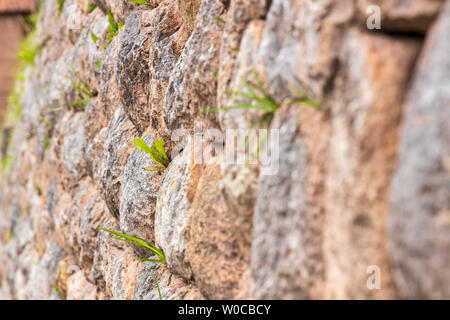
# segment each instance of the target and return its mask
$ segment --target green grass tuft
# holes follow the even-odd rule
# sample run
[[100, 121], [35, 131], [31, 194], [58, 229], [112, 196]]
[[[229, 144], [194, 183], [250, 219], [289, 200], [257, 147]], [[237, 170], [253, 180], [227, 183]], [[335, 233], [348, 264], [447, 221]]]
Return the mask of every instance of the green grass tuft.
[[100, 59], [96, 61], [95, 64], [95, 69], [98, 70], [99, 70], [102, 62], [102, 60]]
[[57, 8], [58, 15], [60, 15], [62, 13], [65, 0], [55, 0], [57, 4], [58, 7]]
[[51, 142], [51, 138], [47, 135], [45, 135], [44, 140], [44, 150], [47, 150], [50, 146]]
[[159, 299], [162, 300], [162, 297], [159, 284], [152, 270], [151, 273], [157, 287], [157, 290], [159, 295]]
[[14, 237], [14, 232], [13, 230], [9, 230], [8, 235], [8, 242], [10, 242]]
[[99, 39], [92, 31], [91, 34], [91, 38], [96, 45]]
[[24, 68], [25, 66], [29, 66], [34, 64], [35, 58], [39, 48], [37, 41], [37, 35], [35, 30], [33, 30], [24, 40], [21, 45], [18, 54], [18, 58], [21, 64], [22, 64], [21, 68]]
[[96, 4], [92, 3], [94, 2], [90, 2], [88, 3], [87, 12], [90, 13], [97, 7]]
[[14, 85], [8, 96], [8, 107], [1, 127], [14, 127], [20, 120], [22, 108], [22, 99], [24, 88], [24, 83], [25, 75], [28, 69], [34, 66], [36, 57], [41, 47], [38, 43], [38, 38], [36, 30], [36, 24], [40, 13], [39, 9], [36, 13], [24, 16], [24, 21], [23, 25], [25, 28], [26, 35], [19, 48], [17, 55], [19, 61], [15, 77]]
[[226, 24], [226, 20], [225, 19], [227, 15], [228, 11], [225, 9], [221, 16], [217, 16], [216, 19], [216, 21], [220, 24]]
[[148, 1], [150, 0], [127, 0], [127, 1], [140, 5], [144, 5], [151, 6], [150, 2]]
[[9, 170], [13, 162], [14, 157], [10, 154], [7, 154], [1, 161], [0, 169], [2, 174], [5, 175]]
[[60, 300], [63, 300], [64, 298], [60, 289], [58, 285], [57, 281], [55, 281], [53, 288], [57, 295]]
[[278, 101], [267, 92], [264, 87], [262, 82], [257, 74], [256, 70], [253, 70], [254, 80], [250, 82], [244, 79], [242, 80], [246, 91], [237, 91], [227, 90], [226, 92], [235, 97], [234, 101], [234, 105], [218, 108], [213, 108], [202, 111], [203, 113], [216, 112], [223, 110], [247, 109], [260, 110], [261, 114], [254, 122], [251, 126], [252, 129], [260, 125], [268, 127], [273, 118], [275, 113], [281, 105], [292, 105], [301, 104], [310, 106], [316, 109], [320, 109], [320, 105], [308, 97], [301, 89], [294, 87], [294, 89], [298, 95], [298, 98], [282, 101]]
[[144, 168], [145, 170], [150, 171], [161, 171], [168, 167], [169, 162], [170, 164], [170, 159], [165, 150], [164, 143], [164, 139], [155, 140], [152, 146], [148, 146], [143, 139], [137, 138], [133, 140], [136, 147], [142, 151], [148, 153], [151, 158], [155, 163], [160, 166], [149, 166]]
[[166, 263], [166, 259], [164, 254], [162, 250], [151, 244], [145, 240], [140, 238], [119, 233], [119, 232], [114, 231], [104, 228], [99, 228], [102, 230], [110, 233], [116, 236], [116, 237], [112, 238], [114, 239], [126, 242], [131, 243], [138, 246], [150, 251], [155, 255], [156, 255], [158, 259], [148, 259], [142, 258], [136, 260], [143, 261], [148, 261], [156, 263], [161, 263], [165, 264]]
[[70, 76], [66, 77], [71, 81], [71, 85], [70, 87], [78, 92], [80, 97], [79, 100], [78, 100], [74, 102], [69, 105], [71, 107], [77, 106], [81, 106], [85, 107], [89, 102], [96, 94], [90, 90], [89, 86], [88, 85], [79, 75], [75, 70], [74, 70], [73, 65], [71, 69], [74, 76]]
[[[138, 258], [137, 261], [149, 261], [149, 262], [165, 264], [167, 263], [166, 258], [162, 250], [151, 244], [145, 240], [141, 238], [127, 235], [111, 230], [104, 228], [100, 228], [100, 229], [109, 233], [115, 236], [114, 239], [126, 242], [133, 244], [150, 251], [159, 259], [154, 259]], [[159, 284], [155, 276], [151, 270], [151, 273], [156, 284], [160, 300], [162, 300], [162, 297]], [[171, 271], [167, 285], [168, 286], [170, 285], [173, 273]]]
[[108, 34], [107, 39], [109, 44], [112, 40], [117, 34], [123, 26], [124, 25], [120, 22], [116, 22], [110, 10], [108, 8], [107, 10], [108, 20], [109, 24], [107, 28]]

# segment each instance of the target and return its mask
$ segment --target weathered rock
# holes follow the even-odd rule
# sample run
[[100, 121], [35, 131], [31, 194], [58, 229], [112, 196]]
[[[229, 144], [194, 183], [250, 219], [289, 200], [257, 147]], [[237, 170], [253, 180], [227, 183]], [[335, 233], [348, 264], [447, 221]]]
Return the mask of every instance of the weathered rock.
[[[137, 272], [137, 264], [134, 255], [130, 254], [130, 250], [125, 250], [125, 243], [112, 238], [112, 235], [104, 231], [98, 232], [96, 241], [97, 247], [94, 257], [94, 263], [91, 272], [91, 277], [96, 280], [96, 284], [104, 291], [106, 295], [115, 299], [129, 299], [132, 297], [133, 283], [132, 278], [136, 276]], [[113, 230], [119, 230], [118, 222], [111, 216], [105, 218], [101, 227]]]
[[103, 112], [102, 112], [100, 103], [98, 98], [90, 100], [85, 110], [83, 122], [84, 124], [84, 131], [86, 135], [85, 148], [85, 157], [87, 169], [89, 174], [93, 179], [95, 181], [101, 181], [102, 175], [102, 168], [104, 147], [108, 130], [108, 120]]
[[119, 219], [119, 213], [120, 193], [123, 177], [124, 168], [130, 154], [135, 148], [132, 140], [137, 136], [137, 132], [121, 105], [115, 112], [109, 123], [107, 136], [104, 144], [104, 148], [102, 168], [102, 183], [103, 195], [109, 210], [113, 216]]
[[238, 212], [234, 212], [228, 207], [220, 184], [221, 174], [219, 165], [210, 165], [205, 168], [199, 181], [192, 207], [189, 238], [187, 245], [187, 259], [190, 263], [196, 284], [205, 297], [211, 299], [230, 299], [236, 296], [242, 274], [248, 266], [250, 255], [250, 248], [246, 240], [240, 235], [252, 233], [247, 224], [239, 225]]
[[95, 300], [96, 296], [96, 287], [87, 281], [82, 271], [77, 271], [67, 279], [67, 291], [66, 300]]
[[[228, 210], [232, 212], [235, 226], [239, 226], [234, 231], [234, 235], [238, 240], [243, 248], [250, 248], [252, 241], [253, 219], [253, 215], [258, 194], [259, 184], [259, 168], [257, 164], [246, 164], [242, 165], [238, 164], [222, 164], [221, 171], [223, 178], [221, 182], [221, 187], [223, 191], [223, 195], [226, 201]], [[241, 255], [248, 254], [244, 250]]]
[[268, 175], [261, 175], [259, 194], [255, 212], [251, 264], [251, 270], [252, 280], [250, 290], [250, 297], [257, 299], [275, 299], [280, 298], [293, 299], [318, 298], [313, 291], [317, 284], [324, 281], [324, 265], [321, 250], [323, 214], [319, 208], [314, 208], [315, 204], [308, 194], [307, 190], [310, 171], [308, 162], [310, 151], [306, 142], [301, 139], [301, 130], [298, 121], [301, 110], [296, 105], [293, 110], [284, 109], [274, 120], [272, 127], [280, 130], [278, 146], [279, 150], [279, 166]]
[[310, 6], [304, 1], [295, 1], [273, 0], [267, 15], [262, 43], [259, 49], [263, 61], [270, 90], [278, 101], [296, 94], [292, 92], [292, 86], [298, 87], [320, 102], [318, 98], [326, 94], [337, 70], [337, 58], [342, 42], [342, 33], [350, 23], [354, 12], [354, 5], [352, 0], [340, 1], [336, 2], [332, 0], [322, 0]]
[[99, 196], [97, 189], [91, 182], [89, 177], [81, 181], [73, 197], [67, 195], [64, 203], [61, 203], [57, 219], [57, 227], [61, 232], [58, 237], [59, 243], [65, 248], [67, 252], [77, 257], [76, 263], [88, 273], [92, 265], [96, 246], [96, 237], [101, 220], [105, 213], [105, 204]]
[[[408, 81], [420, 47], [420, 41], [413, 39], [396, 40], [385, 35], [367, 34], [350, 30], [345, 38], [340, 59], [341, 71], [336, 76], [333, 93], [329, 97], [331, 112], [328, 157], [326, 161], [327, 174], [324, 200], [326, 215], [324, 252], [327, 261], [326, 277], [329, 284], [323, 293], [330, 298], [393, 298], [396, 294], [389, 266], [385, 226], [388, 212], [390, 178], [393, 172], [397, 155], [398, 127], [401, 118]], [[370, 266], [377, 266], [381, 272], [381, 290], [370, 290], [367, 286], [368, 275], [367, 270]]]
[[[155, 9], [150, 11], [146, 10], [135, 10], [129, 17], [120, 37], [119, 61], [117, 74], [122, 103], [130, 118], [138, 130], [142, 134], [150, 124], [157, 129], [162, 123], [162, 100], [169, 78], [170, 74], [176, 63], [187, 38], [187, 33], [179, 32], [182, 20], [175, 1], [164, 1]], [[139, 79], [138, 83], [134, 79]]]
[[[393, 104], [401, 106], [409, 76], [408, 71], [414, 63], [419, 43], [412, 40], [394, 42], [387, 37], [367, 35], [351, 30], [341, 43], [343, 50], [338, 55], [341, 68], [333, 83], [333, 91], [327, 99], [333, 100], [331, 124], [327, 119], [327, 113], [316, 117], [309, 107], [293, 106], [289, 112], [283, 111], [277, 116], [271, 128], [280, 129], [279, 156], [279, 168], [275, 176], [262, 176], [256, 213], [251, 267], [253, 280], [250, 295], [255, 298], [349, 298], [381, 296], [392, 297], [394, 292], [391, 276], [389, 272], [384, 226], [387, 209], [389, 175], [393, 170], [392, 161], [395, 157], [396, 128], [402, 108], [392, 108]], [[371, 291], [364, 288], [367, 278], [366, 269], [371, 265], [377, 265], [383, 270], [382, 291]], [[272, 253], [270, 243], [276, 244], [278, 250]], [[383, 101], [377, 99], [383, 93]]]
[[[252, 59], [255, 53], [254, 47], [248, 44], [257, 43], [256, 47], [259, 47], [259, 43], [261, 36], [257, 30], [259, 22], [256, 22], [254, 26], [248, 28], [246, 40], [243, 39], [243, 35], [249, 23], [254, 19], [259, 19], [264, 17], [268, 9], [268, 2], [259, 0], [235, 0], [230, 3], [227, 15], [222, 18], [225, 23], [221, 46], [220, 59], [220, 66], [217, 72], [218, 96], [218, 106], [220, 107], [229, 105], [230, 101], [226, 89], [242, 89], [240, 88], [233, 88], [230, 84], [231, 79], [239, 80], [242, 75], [236, 76], [236, 60], [239, 54], [241, 62], [237, 64], [242, 68], [252, 68], [257, 59]], [[234, 85], [241, 85], [240, 82]], [[247, 61], [242, 61], [244, 57]], [[247, 51], [242, 54], [241, 51]]]
[[[264, 26], [264, 22], [260, 20], [253, 20], [248, 26], [244, 34], [239, 48], [239, 52], [234, 62], [234, 69], [231, 78], [227, 87], [221, 87], [233, 92], [244, 92], [249, 90], [245, 88], [245, 81], [256, 87], [255, 82], [259, 79], [255, 79], [255, 73], [259, 76], [259, 71], [262, 65], [260, 55], [253, 49], [259, 47], [263, 34]], [[261, 114], [260, 110], [237, 109], [218, 112], [221, 120], [221, 126], [223, 130], [230, 129], [250, 129]], [[235, 99], [245, 99], [242, 97], [238, 97], [234, 94], [227, 94], [223, 93], [219, 101], [222, 107], [226, 107], [236, 105]], [[249, 99], [248, 102], [255, 103]], [[226, 64], [222, 66], [226, 69]]]
[[169, 82], [170, 76], [184, 48], [186, 42], [189, 36], [185, 25], [183, 25], [178, 8], [174, 1], [163, 1], [158, 7], [151, 18], [152, 24], [151, 43], [149, 53], [149, 86], [150, 124], [153, 131], [159, 131], [160, 136], [165, 129], [165, 125], [163, 117], [163, 110], [164, 96]]
[[83, 124], [84, 117], [82, 113], [67, 113], [61, 121], [61, 127], [56, 130], [59, 132], [64, 132], [64, 135], [61, 147], [61, 161], [63, 165], [64, 175], [68, 179], [65, 179], [68, 187], [76, 184], [84, 177], [88, 174], [88, 169], [85, 156], [86, 138], [85, 128]]
[[50, 212], [41, 207], [37, 207], [32, 208], [31, 215], [34, 221], [33, 228], [34, 240], [33, 238], [34, 247], [36, 251], [37, 255], [41, 257], [44, 253], [46, 249], [47, 245], [47, 240], [49, 236], [54, 233], [55, 225], [54, 220], [54, 216], [50, 214]]
[[[125, 22], [127, 17], [131, 14], [132, 10], [139, 6], [129, 1], [102, 0], [92, 0], [105, 15], [108, 8], [112, 14], [116, 21]], [[156, 6], [156, 5], [159, 0], [148, 0], [152, 5], [152, 7]]]
[[[76, 252], [85, 251], [89, 246], [88, 239], [91, 227], [94, 234], [91, 240], [95, 240], [95, 233], [98, 226], [95, 225], [96, 221], [95, 214], [92, 209], [88, 209], [93, 196], [97, 190], [90, 182], [88, 177], [81, 181], [73, 196], [66, 194], [61, 197], [64, 199], [60, 204], [56, 219], [56, 227], [59, 231], [57, 236], [59, 244], [64, 247], [66, 251], [75, 255]], [[80, 266], [89, 268], [88, 261], [92, 259], [92, 254], [84, 252], [78, 255]], [[94, 224], [86, 224], [86, 220], [91, 220]], [[82, 251], [82, 241], [86, 242], [85, 243]]]
[[[30, 80], [23, 83], [24, 91], [24, 98], [22, 98], [22, 104], [21, 119], [23, 119], [23, 126], [27, 136], [30, 137], [36, 133], [39, 126], [42, 120], [42, 111], [46, 109], [48, 105], [50, 109], [55, 107], [52, 106], [61, 103], [65, 98], [65, 94], [61, 92], [53, 92], [54, 95], [51, 97], [45, 96], [45, 100], [40, 94], [44, 90], [39, 88], [40, 85], [32, 84]], [[26, 73], [30, 78], [32, 75], [31, 69], [27, 69]]]
[[183, 281], [182, 279], [173, 274], [170, 285], [167, 285], [170, 275], [167, 269], [160, 265], [149, 262], [142, 264], [142, 265], [136, 279], [133, 299], [140, 300], [160, 300], [156, 284], [154, 280], [153, 275], [155, 276], [160, 287], [161, 296], [163, 300], [199, 300], [204, 298], [196, 287]]
[[170, 130], [181, 129], [193, 129], [194, 118], [201, 118], [200, 112], [212, 108], [216, 108], [216, 95], [217, 89], [214, 77], [219, 64], [219, 59], [221, 36], [223, 26], [218, 22], [216, 18], [221, 15], [224, 9], [223, 3], [217, 0], [207, 0], [202, 2], [199, 11], [196, 22], [196, 26], [185, 46], [185, 48], [171, 76], [164, 100], [164, 118], [166, 126]]
[[442, 299], [450, 296], [449, 286], [450, 274], [447, 266], [450, 264], [450, 199], [449, 194], [450, 184], [450, 92], [448, 87], [450, 71], [450, 60], [448, 56], [450, 40], [448, 32], [450, 25], [450, 3], [448, 2], [436, 23], [429, 32], [413, 81], [412, 88], [407, 98], [403, 127], [401, 132], [400, 153], [398, 168], [393, 180], [391, 194], [391, 210], [389, 220], [389, 233], [391, 241], [391, 258], [393, 262], [394, 279], [403, 297], [410, 298]]
[[[95, 19], [89, 29], [89, 39], [86, 39], [88, 46], [88, 62], [95, 75], [95, 77], [99, 82], [100, 78], [100, 67], [103, 62], [103, 57], [105, 53], [104, 46], [106, 46], [107, 36], [108, 35], [107, 28], [109, 24], [107, 16], [99, 15], [97, 9], [95, 13]], [[92, 34], [99, 39], [95, 43]]]
[[[148, 57], [151, 38], [150, 39], [151, 30], [149, 26], [151, 22], [149, 18], [148, 12], [137, 9], [127, 18], [127, 22], [119, 36], [119, 46], [117, 72], [117, 76], [121, 101], [128, 116], [137, 128], [138, 132], [142, 134], [150, 122], [148, 106], [149, 84]], [[136, 83], [135, 79], [140, 79]]]
[[189, 281], [193, 276], [191, 268], [186, 256], [187, 243], [189, 240], [189, 225], [191, 217], [190, 212], [198, 183], [201, 173], [201, 165], [194, 164], [194, 149], [191, 139], [184, 149], [182, 154], [173, 159], [166, 171], [160, 188], [156, 207], [155, 222], [155, 241], [165, 254], [170, 269]]
[[[101, 14], [97, 12], [97, 15], [91, 15], [86, 19], [85, 24], [77, 41], [75, 44], [70, 56], [69, 66], [72, 72], [70, 72], [70, 76], [75, 81], [81, 85], [82, 84], [93, 94], [97, 94], [98, 90], [98, 79], [96, 76], [98, 72], [95, 64], [97, 60], [93, 61], [94, 58], [99, 59], [101, 58], [101, 48], [99, 48], [99, 43], [95, 44], [91, 35], [94, 31], [98, 32], [95, 35], [100, 38], [105, 35], [106, 25], [105, 19]], [[96, 22], [100, 19], [99, 23]]]
[[116, 76], [117, 64], [118, 59], [117, 58], [119, 48], [118, 41], [118, 37], [115, 37], [109, 45], [102, 59], [100, 67], [100, 76], [99, 93], [100, 99], [106, 118], [110, 119], [119, 105], [120, 103], [120, 99], [118, 85]]
[[[134, 289], [133, 298], [135, 300], [145, 300], [149, 299], [154, 300], [160, 299], [157, 292], [151, 292], [156, 288], [156, 284], [154, 280], [153, 275], [157, 276], [158, 272], [161, 268], [159, 264], [149, 262], [145, 262], [141, 267], [137, 275]], [[161, 280], [161, 285], [160, 289], [165, 287]]]
[[201, 4], [201, 0], [177, 0], [178, 6], [183, 18], [184, 22], [187, 26], [190, 31], [194, 30], [195, 23], [199, 9]]
[[394, 32], [417, 32], [424, 33], [429, 27], [440, 11], [445, 1], [446, 0], [409, 0], [398, 2], [394, 0], [385, 0], [374, 2], [366, 0], [358, 0], [358, 10], [359, 8], [361, 18], [366, 18], [375, 12], [367, 9], [371, 5], [376, 5], [379, 7], [381, 15], [381, 26], [382, 30]]
[[[0, 139], [0, 299], [159, 299], [155, 276], [164, 299], [318, 298], [334, 299], [449, 298], [449, 226], [449, 106], [448, 5], [442, 0], [393, 1], [283, 0], [151, 0], [148, 6], [121, 0], [93, 0], [98, 7], [88, 14], [88, 0], [65, 0], [60, 11], [55, 0], [43, 0], [36, 39], [37, 49], [26, 45], [26, 57], [35, 55], [34, 62], [20, 69], [14, 100], [18, 103], [8, 115], [7, 129]], [[247, 132], [261, 112], [252, 109], [202, 113], [211, 108], [234, 105], [235, 94], [229, 92], [249, 90], [242, 81], [255, 82], [253, 68], [269, 94], [279, 106], [270, 125], [280, 137], [271, 147], [279, 147], [272, 164], [264, 162], [265, 147], [260, 145], [260, 162], [251, 153], [245, 161], [221, 161], [221, 148], [236, 149], [240, 160], [247, 147], [245, 141], [224, 140], [228, 128]], [[135, 148], [132, 139], [142, 136], [149, 145], [162, 137], [173, 162], [162, 172], [149, 172], [141, 168], [154, 165], [148, 154]], [[150, 251], [119, 240], [99, 226], [143, 238], [164, 250], [168, 264], [138, 261], [137, 258], [154, 258]], [[94, 95], [85, 106], [72, 104], [83, 97], [67, 77], [76, 78], [75, 71]], [[287, 102], [298, 96], [297, 88], [321, 104], [321, 111]], [[381, 30], [369, 30], [367, 7], [373, 4], [381, 8]], [[107, 10], [123, 25], [111, 40]], [[172, 284], [166, 284], [173, 271]]]
[[[144, 170], [145, 167], [156, 165], [148, 154], [136, 148], [128, 159], [124, 169], [121, 191], [120, 204], [120, 229], [122, 233], [142, 238], [152, 243], [154, 242], [154, 225], [156, 202], [160, 185], [163, 177], [162, 173], [155, 171], [150, 171]], [[150, 133], [143, 140], [149, 145], [153, 145], [154, 139]], [[144, 254], [148, 255], [148, 251], [135, 246], [136, 253]]]
[[54, 243], [50, 243], [44, 255], [37, 265], [33, 266], [30, 272], [29, 281], [27, 284], [27, 299], [48, 299], [50, 296], [53, 289], [56, 278], [56, 273], [62, 260], [64, 259], [65, 254], [63, 249], [53, 242]]
[[96, 236], [99, 231], [99, 228], [103, 217], [106, 213], [106, 206], [103, 200], [98, 193], [94, 196], [91, 196], [84, 210], [82, 211], [78, 228], [74, 228], [72, 232], [76, 232], [77, 234], [80, 251], [78, 254], [79, 260], [78, 265], [83, 268], [88, 272], [92, 265], [96, 248]]

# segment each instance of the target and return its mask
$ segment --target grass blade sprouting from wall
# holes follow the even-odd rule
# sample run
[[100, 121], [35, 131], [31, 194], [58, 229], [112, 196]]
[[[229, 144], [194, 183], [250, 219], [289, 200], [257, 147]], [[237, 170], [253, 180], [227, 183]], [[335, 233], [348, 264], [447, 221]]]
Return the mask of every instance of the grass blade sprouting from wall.
[[[138, 261], [146, 261], [156, 263], [166, 264], [167, 262], [164, 252], [160, 249], [141, 238], [127, 235], [111, 230], [104, 228], [99, 228], [104, 231], [105, 231], [114, 235], [113, 239], [122, 241], [133, 244], [150, 251], [159, 258], [158, 259], [137, 258]], [[151, 270], [151, 272], [154, 280], [156, 284], [160, 300], [162, 300], [162, 297], [159, 284], [155, 276]], [[168, 286], [170, 285], [173, 274], [171, 271], [167, 285]]]
[[149, 166], [144, 168], [145, 170], [150, 171], [161, 171], [168, 167], [169, 162], [170, 164], [170, 159], [165, 150], [164, 143], [164, 139], [155, 140], [152, 146], [148, 146], [143, 139], [137, 138], [133, 140], [136, 147], [142, 151], [146, 152], [155, 163], [159, 165], [159, 167], [155, 166]]
[[159, 284], [152, 270], [151, 272], [152, 276], [156, 284], [159, 297], [160, 300], [162, 300], [162, 297]]
[[157, 263], [166, 263], [166, 259], [164, 254], [162, 250], [153, 245], [149, 243], [145, 240], [137, 237], [127, 235], [111, 230], [104, 228], [99, 228], [102, 230], [110, 233], [116, 236], [116, 237], [112, 238], [114, 239], [126, 242], [131, 243], [138, 246], [148, 250], [155, 254], [159, 259], [139, 259], [137, 260], [145, 261], [149, 261]]
[[275, 112], [279, 109], [281, 105], [292, 105], [303, 104], [312, 107], [316, 109], [320, 109], [320, 105], [308, 97], [300, 88], [293, 86], [294, 91], [297, 93], [298, 97], [281, 101], [278, 101], [268, 93], [264, 86], [255, 69], [253, 69], [252, 72], [254, 77], [253, 81], [241, 80], [246, 91], [242, 91], [226, 90], [225, 92], [233, 96], [234, 98], [234, 105], [204, 110], [203, 113], [234, 110], [238, 109], [259, 110], [263, 113], [252, 123], [251, 128], [252, 129], [260, 125], [264, 127], [268, 127], [274, 116]]
[[148, 1], [150, 0], [127, 0], [127, 1], [140, 5], [144, 5], [151, 6], [150, 2]]

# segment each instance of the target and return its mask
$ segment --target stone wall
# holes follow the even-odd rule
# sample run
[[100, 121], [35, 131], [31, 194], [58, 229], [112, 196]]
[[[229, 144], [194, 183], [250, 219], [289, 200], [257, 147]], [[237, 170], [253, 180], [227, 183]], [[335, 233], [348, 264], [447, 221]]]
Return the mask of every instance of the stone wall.
[[[8, 151], [12, 160], [0, 182], [0, 299], [159, 299], [153, 273], [158, 280], [163, 299], [345, 299], [450, 298], [450, 80], [450, 0], [379, 1], [382, 30], [369, 30], [366, 25], [370, 0], [150, 0], [148, 6], [139, 6], [124, 0], [95, 0], [96, 9], [87, 13], [88, 0], [65, 0], [60, 14], [55, 0], [44, 0], [41, 7], [38, 30], [40, 48], [33, 67], [27, 70], [23, 86], [21, 119], [13, 129]], [[234, 91], [248, 90], [243, 80], [253, 79], [255, 71], [269, 94], [280, 106], [269, 125], [278, 132], [279, 166], [275, 174], [263, 174], [266, 164], [196, 162], [195, 137], [211, 128], [222, 134], [228, 129], [249, 130], [259, 114], [256, 110], [203, 111], [233, 104]], [[153, 164], [148, 155], [135, 147], [132, 139], [142, 137], [149, 145], [163, 137], [173, 159], [165, 171], [147, 171], [142, 168]], [[114, 239], [100, 227], [143, 238], [164, 250], [167, 265], [135, 260], [152, 257], [147, 251]], [[93, 95], [86, 104], [72, 104], [80, 99], [80, 93], [70, 85], [75, 72]], [[286, 103], [299, 95], [292, 87], [298, 87], [321, 106], [320, 111], [305, 105]], [[123, 26], [109, 44], [107, 9]], [[177, 151], [177, 141], [171, 141], [180, 128], [193, 135]], [[203, 151], [222, 141], [202, 137]], [[380, 276], [380, 286], [371, 287], [373, 276]], [[173, 271], [172, 284], [166, 284]]]

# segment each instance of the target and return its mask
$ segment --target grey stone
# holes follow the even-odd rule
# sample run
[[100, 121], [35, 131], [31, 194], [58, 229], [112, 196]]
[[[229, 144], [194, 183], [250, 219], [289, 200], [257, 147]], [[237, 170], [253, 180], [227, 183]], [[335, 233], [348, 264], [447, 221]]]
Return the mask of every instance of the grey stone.
[[196, 166], [191, 161], [192, 152], [191, 141], [189, 141], [181, 154], [174, 159], [172, 161], [166, 170], [160, 189], [156, 206], [155, 223], [155, 239], [157, 244], [164, 252], [170, 269], [188, 280], [192, 279], [193, 275], [189, 262], [186, 256], [186, 246], [189, 239], [189, 230], [190, 210], [192, 206], [193, 196], [199, 176], [195, 171]]
[[43, 300], [47, 299], [51, 296], [56, 277], [56, 273], [62, 260], [64, 259], [65, 253], [63, 249], [52, 241], [48, 246], [44, 255], [37, 265], [32, 268], [29, 278], [30, 280], [27, 284], [27, 291], [28, 299], [37, 300]]
[[310, 298], [309, 290], [314, 283], [322, 280], [324, 274], [321, 253], [321, 236], [320, 232], [322, 219], [309, 209], [306, 191], [308, 175], [308, 147], [300, 137], [301, 132], [297, 120], [292, 114], [275, 117], [272, 128], [279, 128], [280, 132], [279, 149], [279, 170], [273, 175], [261, 175], [259, 192], [254, 216], [253, 237], [250, 263], [252, 279], [250, 290], [250, 297], [256, 299], [305, 299]]
[[375, 2], [366, 0], [358, 0], [357, 3], [359, 11], [358, 17], [362, 26], [366, 27], [366, 20], [369, 16], [374, 14], [374, 10], [369, 10], [369, 6], [374, 4], [379, 7], [381, 16], [381, 30], [388, 32], [405, 32], [403, 33], [412, 32], [425, 33], [441, 10], [446, 0], [405, 0], [400, 2], [393, 0], [383, 0]]
[[116, 75], [117, 65], [118, 61], [117, 57], [119, 48], [119, 37], [116, 36], [109, 45], [104, 54], [102, 60], [100, 67], [100, 75], [99, 92], [100, 100], [103, 112], [106, 114], [106, 118], [110, 119], [119, 105], [120, 103], [120, 99], [118, 85]]
[[112, 215], [119, 219], [119, 209], [120, 193], [125, 165], [133, 149], [133, 139], [137, 133], [136, 129], [121, 106], [118, 107], [110, 121], [104, 146], [102, 168], [102, 185], [103, 195], [109, 210]]
[[352, 0], [339, 1], [327, 0], [321, 0], [313, 4], [309, 4], [305, 1], [286, 0], [273, 0], [267, 15], [263, 38], [259, 49], [263, 62], [268, 83], [272, 93], [278, 101], [288, 97], [294, 98], [295, 94], [291, 88], [295, 85], [320, 102], [320, 97], [326, 94], [332, 81], [337, 68], [336, 60], [342, 43], [342, 33], [350, 23], [354, 13], [354, 4]]
[[162, 101], [169, 81], [169, 77], [188, 37], [181, 28], [182, 20], [175, 1], [163, 1], [157, 8], [151, 11], [137, 9], [128, 17], [127, 22], [119, 38], [120, 44], [117, 74], [122, 103], [131, 120], [135, 125], [141, 135], [151, 123], [154, 130], [163, 126], [162, 111]]
[[[164, 100], [164, 118], [166, 126], [170, 130], [181, 129], [193, 129], [195, 119], [201, 119], [200, 112], [212, 108], [216, 108], [216, 100], [217, 88], [214, 79], [214, 75], [218, 69], [221, 37], [223, 26], [215, 19], [221, 15], [224, 9], [223, 2], [216, 0], [205, 0], [201, 4], [197, 18], [195, 28], [186, 44], [185, 48], [171, 76]], [[203, 116], [204, 120], [214, 118], [214, 114], [210, 113], [208, 117]]]
[[151, 39], [150, 34], [149, 21], [145, 21], [142, 17], [142, 10], [136, 9], [127, 19], [127, 21], [122, 31], [119, 35], [119, 45], [117, 69], [117, 76], [121, 102], [130, 119], [136, 127], [138, 132], [142, 134], [149, 122], [148, 101], [149, 87], [148, 52]]
[[[128, 159], [124, 169], [121, 191], [120, 204], [120, 228], [123, 233], [142, 238], [152, 243], [154, 242], [154, 225], [156, 202], [160, 185], [163, 175], [161, 172], [151, 171], [147, 171], [142, 168], [149, 166], [154, 166], [155, 164], [148, 154], [136, 148]], [[152, 145], [154, 138], [150, 134], [143, 138], [147, 145]], [[148, 256], [149, 251], [135, 246], [136, 253]]]
[[68, 177], [67, 182], [73, 185], [78, 183], [82, 178], [88, 174], [87, 165], [85, 156], [86, 139], [85, 128], [83, 124], [83, 113], [74, 113], [76, 114], [67, 113], [62, 122], [63, 125], [61, 129], [65, 131], [61, 149], [61, 159]]
[[448, 31], [450, 27], [450, 2], [448, 2], [439, 19], [428, 34], [407, 102], [401, 136], [399, 165], [392, 183], [390, 216], [388, 226], [391, 242], [391, 255], [394, 271], [394, 279], [403, 297], [408, 298], [444, 299], [450, 297], [450, 273], [448, 267], [450, 263], [450, 137], [450, 62], [448, 54], [450, 47], [450, 39]]

